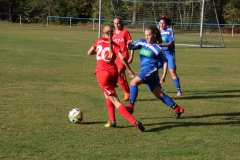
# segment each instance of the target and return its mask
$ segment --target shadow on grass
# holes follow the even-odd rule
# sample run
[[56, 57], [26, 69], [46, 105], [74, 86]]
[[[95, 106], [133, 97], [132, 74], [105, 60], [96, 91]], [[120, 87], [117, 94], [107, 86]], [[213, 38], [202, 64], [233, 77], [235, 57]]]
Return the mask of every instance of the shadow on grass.
[[[83, 125], [88, 125], [101, 124], [103, 128], [104, 124], [106, 124], [106, 121], [100, 121], [98, 122], [82, 122], [78, 124]], [[116, 128], [127, 128], [124, 126], [115, 126], [117, 127], [113, 127]], [[132, 126], [131, 125], [131, 127], [132, 127]]]
[[226, 121], [222, 122], [211, 122], [213, 123], [205, 122], [179, 122], [180, 119], [176, 121], [179, 121], [177, 122], [168, 122], [160, 123], [144, 124], [144, 126], [149, 126], [162, 125], [164, 125], [160, 127], [156, 127], [149, 130], [146, 130], [146, 132], [156, 132], [160, 131], [177, 127], [181, 127], [198, 126], [215, 126], [220, 125], [218, 126], [229, 125], [239, 125], [240, 127], [240, 112], [235, 112], [231, 113], [226, 113], [214, 114], [210, 114], [194, 116], [185, 116], [180, 118], [183, 119], [189, 119], [194, 118], [194, 119], [198, 118], [213, 117], [217, 116], [217, 117], [221, 116], [225, 116], [226, 118], [222, 119]]
[[[212, 90], [208, 91], [183, 91], [183, 96], [179, 97], [170, 97], [174, 100], [186, 100], [199, 99], [203, 99], [220, 98], [235, 98], [240, 97], [240, 92], [240, 90]], [[137, 101], [160, 101], [156, 98], [151, 98], [149, 99], [137, 99]], [[222, 93], [239, 93], [239, 94], [235, 95], [225, 94], [220, 94]], [[172, 93], [170, 92], [169, 92], [165, 94]], [[213, 95], [211, 94], [215, 94], [216, 95]], [[206, 95], [209, 94], [210, 94], [210, 95]]]
[[107, 123], [102, 121], [100, 122], [84, 122], [84, 121], [78, 124], [85, 125], [89, 125], [100, 124], [104, 124]]
[[195, 118], [193, 119], [200, 118], [210, 117], [219, 116], [229, 116], [229, 118], [239, 116], [238, 118], [240, 118], [240, 112], [235, 112], [231, 113], [226, 113], [212, 114], [201, 115], [193, 116], [183, 116], [179, 118], [184, 119]]

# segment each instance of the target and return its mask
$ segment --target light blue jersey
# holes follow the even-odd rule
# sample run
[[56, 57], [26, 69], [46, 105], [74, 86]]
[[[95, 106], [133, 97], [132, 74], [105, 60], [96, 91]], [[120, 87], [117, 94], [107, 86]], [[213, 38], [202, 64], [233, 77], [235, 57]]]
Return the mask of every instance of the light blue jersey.
[[132, 43], [131, 49], [133, 50], [140, 49], [139, 53], [140, 57], [140, 68], [143, 73], [143, 71], [145, 72], [152, 71], [162, 67], [164, 63], [168, 62], [167, 61], [164, 54], [162, 49], [159, 45], [155, 44], [149, 44], [145, 39], [141, 39]]
[[175, 54], [175, 47], [174, 40], [175, 42], [174, 34], [171, 28], [168, 28], [164, 31], [161, 30], [161, 27], [160, 30], [162, 38], [162, 43], [160, 44], [165, 44], [171, 42], [173, 42], [173, 45], [172, 46], [162, 47], [166, 56], [166, 57], [168, 61], [168, 69], [176, 69]]
[[[165, 43], [173, 42], [173, 44], [175, 40], [173, 32], [171, 28], [168, 28], [164, 31], [163, 32], [160, 28], [160, 32], [162, 37], [162, 44], [167, 44]], [[175, 50], [175, 45], [171, 45], [173, 46], [163, 47], [161, 48], [163, 49], [165, 54], [174, 54]]]

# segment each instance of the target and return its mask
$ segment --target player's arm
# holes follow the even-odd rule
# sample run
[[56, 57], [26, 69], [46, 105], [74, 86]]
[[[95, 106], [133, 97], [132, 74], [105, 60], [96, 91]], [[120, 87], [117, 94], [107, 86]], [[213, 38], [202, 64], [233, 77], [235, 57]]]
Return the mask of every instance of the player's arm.
[[167, 71], [168, 63], [167, 62], [163, 64], [163, 71], [162, 75], [160, 79], [160, 83], [161, 83], [165, 82], [166, 74], [167, 76]]
[[[126, 39], [126, 43], [127, 42], [126, 46], [128, 49], [128, 43], [132, 43], [133, 41], [131, 36], [128, 30], [126, 33], [126, 37], [125, 35]], [[128, 61], [129, 64], [132, 63], [134, 55], [134, 50], [130, 50], [130, 55]]]
[[134, 50], [130, 50], [130, 56], [128, 60], [129, 65], [131, 63], [132, 63], [134, 55]]
[[133, 44], [132, 46], [133, 41], [132, 40], [128, 40], [127, 43], [127, 47], [129, 50], [133, 50]]
[[129, 64], [126, 59], [121, 52], [118, 52], [118, 55], [121, 60], [128, 70], [129, 73], [131, 78], [134, 78], [134, 73], [131, 68]]
[[164, 43], [159, 44], [160, 47], [167, 47], [174, 46], [174, 43], [175, 39], [173, 33], [174, 32], [170, 32], [169, 31], [170, 35], [168, 35], [167, 40], [169, 42], [162, 44]]
[[138, 45], [133, 45], [133, 41], [131, 40], [130, 39], [127, 43], [128, 49], [130, 50], [134, 50], [138, 48]]
[[165, 78], [167, 74], [168, 67], [168, 63], [163, 50], [161, 48], [161, 51], [158, 56], [159, 56], [159, 62], [163, 64], [162, 67], [163, 70], [162, 75], [160, 79], [160, 83], [161, 83], [165, 82]]
[[158, 45], [161, 47], [169, 47], [174, 45], [174, 40], [173, 42], [170, 42], [163, 44], [162, 43]]
[[95, 55], [96, 54], [96, 50], [93, 46], [88, 50], [87, 54], [90, 55]]

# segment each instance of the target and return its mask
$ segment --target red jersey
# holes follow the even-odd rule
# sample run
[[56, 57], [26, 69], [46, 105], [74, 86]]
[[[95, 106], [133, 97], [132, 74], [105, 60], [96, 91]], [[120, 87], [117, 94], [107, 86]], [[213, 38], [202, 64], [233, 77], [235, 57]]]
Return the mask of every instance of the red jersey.
[[126, 30], [124, 29], [122, 30], [117, 34], [115, 30], [112, 38], [112, 40], [120, 46], [121, 50], [122, 53], [124, 57], [128, 60], [129, 58], [129, 54], [127, 46], [127, 41], [132, 39], [130, 33]]
[[119, 46], [114, 42], [112, 42], [112, 48], [113, 54], [111, 57], [109, 50], [110, 50], [109, 45], [109, 39], [107, 38], [99, 38], [93, 45], [94, 49], [95, 47], [97, 51], [96, 57], [97, 61], [97, 65], [95, 69], [95, 73], [102, 70], [117, 70], [117, 67], [115, 63], [114, 64], [115, 58], [119, 56], [117, 55], [120, 50]]

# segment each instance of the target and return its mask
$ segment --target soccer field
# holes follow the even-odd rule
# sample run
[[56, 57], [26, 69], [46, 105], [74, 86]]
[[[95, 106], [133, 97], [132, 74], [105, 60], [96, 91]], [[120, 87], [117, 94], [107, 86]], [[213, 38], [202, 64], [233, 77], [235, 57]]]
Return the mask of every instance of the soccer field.
[[[87, 51], [96, 40], [98, 34], [97, 30], [86, 29], [78, 27], [31, 25], [21, 25], [6, 23], [0, 23], [0, 122], [1, 126], [0, 137], [0, 159], [7, 160], [17, 159], [62, 160], [80, 159], [85, 160], [168, 160], [215, 160], [219, 159], [234, 160], [239, 159], [240, 147], [240, 62], [240, 36], [232, 37], [224, 34], [225, 48], [202, 48], [182, 46], [176, 46], [177, 71], [180, 78], [183, 96], [178, 98], [169, 72], [166, 81], [163, 85], [165, 93], [172, 97], [177, 103], [185, 109], [185, 113], [178, 119], [173, 119], [173, 110], [168, 107], [154, 97], [143, 84], [139, 88], [139, 94], [136, 104], [134, 116], [144, 124], [146, 131], [141, 133], [117, 112], [117, 128], [104, 128], [104, 124], [108, 121], [107, 111], [103, 94], [97, 83], [96, 79], [93, 73], [96, 63], [95, 56], [87, 56]], [[69, 121], [68, 114], [71, 109], [77, 107], [84, 111], [84, 121], [80, 124], [74, 124]], [[139, 58], [136, 51], [134, 60], [131, 66], [137, 75], [139, 72]], [[131, 31], [134, 40], [144, 37], [143, 33]], [[120, 88], [116, 88], [118, 94], [121, 99], [123, 94]]]

